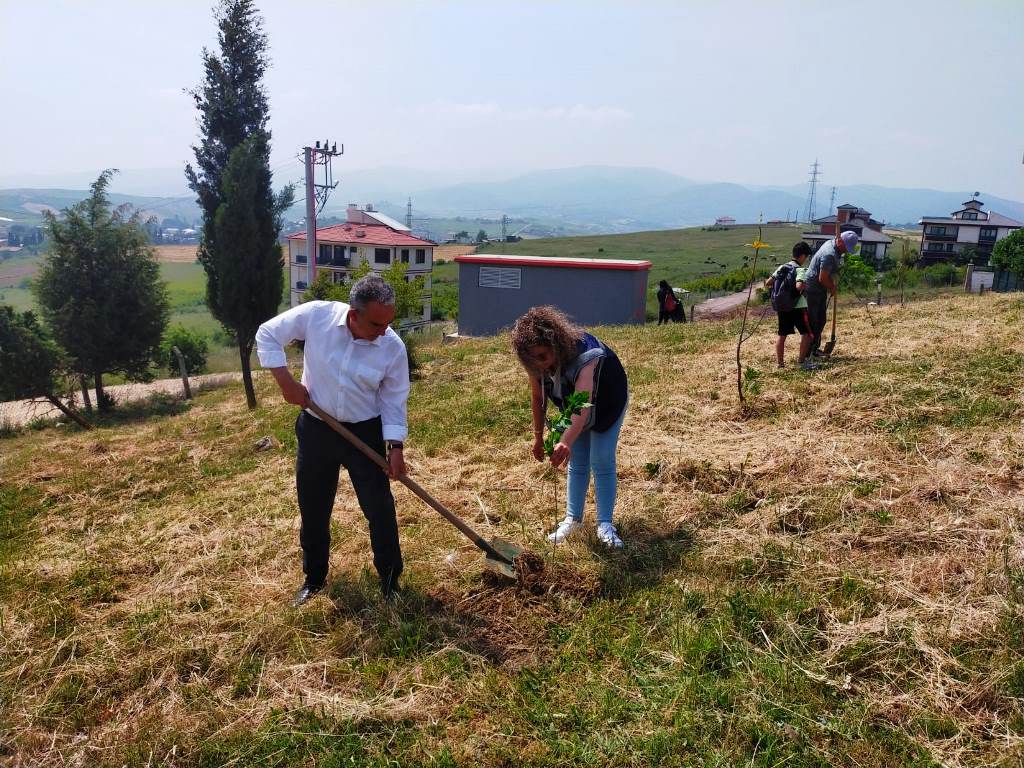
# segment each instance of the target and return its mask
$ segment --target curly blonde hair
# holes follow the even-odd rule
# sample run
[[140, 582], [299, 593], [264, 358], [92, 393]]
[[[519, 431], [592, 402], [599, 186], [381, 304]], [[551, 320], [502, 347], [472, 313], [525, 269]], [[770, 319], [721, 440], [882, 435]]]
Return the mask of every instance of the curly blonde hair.
[[514, 323], [511, 335], [512, 348], [523, 366], [529, 371], [535, 372], [536, 365], [529, 353], [530, 348], [538, 346], [547, 347], [554, 350], [559, 367], [564, 367], [577, 357], [577, 343], [582, 337], [583, 331], [569, 320], [563, 312], [553, 306], [547, 305], [531, 308]]

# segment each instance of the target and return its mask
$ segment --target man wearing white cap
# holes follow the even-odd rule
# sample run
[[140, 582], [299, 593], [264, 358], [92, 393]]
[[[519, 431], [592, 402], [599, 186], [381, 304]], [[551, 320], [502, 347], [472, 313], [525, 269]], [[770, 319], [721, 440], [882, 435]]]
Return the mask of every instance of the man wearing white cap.
[[833, 298], [833, 310], [835, 312], [836, 280], [845, 263], [845, 255], [855, 252], [859, 239], [856, 233], [847, 231], [824, 243], [813, 256], [808, 265], [805, 281], [805, 296], [807, 300], [810, 331], [812, 335], [812, 351], [816, 356], [819, 352], [821, 337], [826, 324], [828, 296]]

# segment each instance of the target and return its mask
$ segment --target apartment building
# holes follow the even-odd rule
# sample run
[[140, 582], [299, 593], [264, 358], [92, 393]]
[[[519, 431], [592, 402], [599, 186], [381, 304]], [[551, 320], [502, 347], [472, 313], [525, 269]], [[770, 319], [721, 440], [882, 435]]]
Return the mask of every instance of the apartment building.
[[[400, 322], [403, 327], [415, 328], [429, 323], [431, 316], [431, 278], [434, 242], [413, 236], [406, 226], [367, 205], [363, 208], [351, 203], [346, 210], [346, 223], [316, 229], [317, 249], [315, 271], [317, 275], [326, 270], [334, 283], [343, 284], [349, 281], [352, 272], [365, 262], [378, 272], [383, 271], [395, 263], [407, 264], [407, 280], [424, 277], [424, 294], [422, 298], [422, 312]], [[287, 236], [291, 306], [297, 306], [310, 282], [309, 256], [307, 252], [306, 233], [302, 231]]]
[[943, 261], [966, 261], [965, 251], [970, 252], [975, 263], [981, 265], [987, 264], [995, 243], [1024, 225], [1020, 222], [995, 212], [984, 211], [982, 201], [974, 198], [963, 203], [962, 208], [945, 217], [924, 217], [919, 221], [922, 231], [920, 250], [920, 260], [925, 265]]

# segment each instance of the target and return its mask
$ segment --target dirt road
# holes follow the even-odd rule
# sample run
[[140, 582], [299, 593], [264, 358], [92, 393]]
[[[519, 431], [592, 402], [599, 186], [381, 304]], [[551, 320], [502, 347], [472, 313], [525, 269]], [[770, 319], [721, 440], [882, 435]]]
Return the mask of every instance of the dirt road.
[[[53, 419], [60, 415], [60, 411], [45, 401], [33, 400], [25, 400], [0, 403], [0, 425], [20, 427], [35, 419]], [[141, 400], [157, 393], [176, 395], [182, 395], [182, 383], [180, 378], [158, 380], [147, 384], [135, 383], [105, 387], [105, 391], [118, 403], [123, 403]], [[194, 376], [189, 379], [193, 394], [199, 391], [226, 385], [241, 378], [241, 374], [237, 372]], [[95, 405], [95, 391], [90, 390], [90, 398]], [[81, 393], [76, 391], [76, 404], [80, 401]]]
[[747, 298], [748, 292], [744, 291], [739, 292], [704, 301], [695, 305], [695, 319], [700, 320], [729, 319], [742, 310]]

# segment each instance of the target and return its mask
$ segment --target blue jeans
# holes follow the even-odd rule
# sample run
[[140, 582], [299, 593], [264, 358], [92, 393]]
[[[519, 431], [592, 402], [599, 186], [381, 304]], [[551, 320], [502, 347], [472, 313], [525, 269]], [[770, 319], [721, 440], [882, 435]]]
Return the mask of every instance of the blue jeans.
[[611, 523], [615, 504], [617, 488], [616, 453], [619, 435], [628, 407], [628, 401], [620, 417], [608, 430], [599, 433], [586, 430], [579, 436], [570, 449], [567, 488], [567, 514], [578, 521], [582, 521], [584, 504], [589, 483], [591, 470], [593, 471], [598, 523]]

